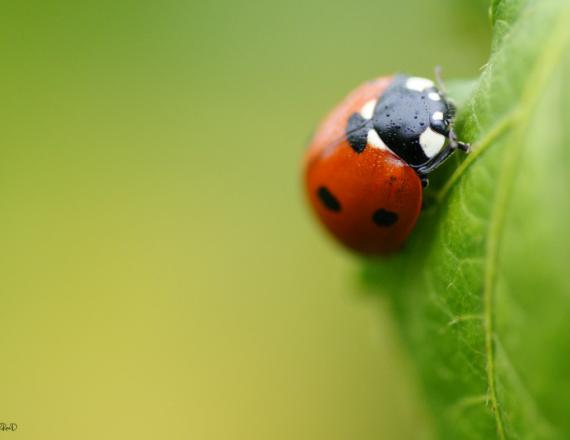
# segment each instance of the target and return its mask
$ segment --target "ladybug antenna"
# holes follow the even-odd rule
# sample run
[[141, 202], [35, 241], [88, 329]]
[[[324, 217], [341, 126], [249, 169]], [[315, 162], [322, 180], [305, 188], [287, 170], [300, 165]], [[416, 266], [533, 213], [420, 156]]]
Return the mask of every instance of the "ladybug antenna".
[[447, 94], [445, 84], [442, 78], [442, 68], [440, 65], [436, 65], [434, 69], [434, 74], [436, 82], [437, 85], [440, 91], [445, 95]]

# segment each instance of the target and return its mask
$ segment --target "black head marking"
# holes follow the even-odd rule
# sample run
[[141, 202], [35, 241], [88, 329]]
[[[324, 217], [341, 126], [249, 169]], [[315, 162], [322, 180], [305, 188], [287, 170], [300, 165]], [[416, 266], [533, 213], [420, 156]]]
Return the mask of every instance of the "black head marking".
[[393, 225], [397, 222], [398, 218], [398, 214], [394, 212], [387, 210], [383, 209], [379, 209], [373, 213], [372, 218], [375, 224], [381, 227], [389, 227]]
[[320, 200], [327, 209], [334, 212], [340, 212], [342, 208], [340, 203], [338, 199], [329, 191], [327, 187], [322, 186], [317, 189], [317, 195]]

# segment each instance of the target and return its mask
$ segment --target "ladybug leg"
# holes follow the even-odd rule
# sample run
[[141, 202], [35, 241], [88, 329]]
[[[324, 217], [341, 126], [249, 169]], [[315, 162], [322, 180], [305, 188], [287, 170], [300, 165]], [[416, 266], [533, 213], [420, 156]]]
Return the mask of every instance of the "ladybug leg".
[[464, 152], [465, 153], [469, 153], [471, 150], [471, 145], [460, 141], [458, 141], [457, 136], [454, 130], [452, 128], [449, 133], [449, 136], [450, 148], [454, 150], [454, 149], [458, 149]]
[[[466, 143], [457, 140], [457, 134], [452, 130], [450, 130], [449, 137], [449, 145], [441, 154], [437, 156], [430, 162], [416, 169], [416, 171], [421, 178], [426, 176], [441, 165], [454, 151], [458, 149], [466, 153], [470, 153], [470, 145]], [[423, 179], [422, 182], [423, 185]]]
[[427, 175], [420, 175], [420, 180], [423, 188], [424, 188], [428, 187], [429, 183], [429, 179], [428, 179]]
[[416, 169], [416, 171], [421, 178], [427, 175], [437, 168], [452, 154], [455, 149], [450, 146], [443, 151], [440, 155], [435, 157], [434, 160]]
[[471, 152], [471, 146], [470, 144], [459, 141], [457, 143], [457, 148], [467, 154]]

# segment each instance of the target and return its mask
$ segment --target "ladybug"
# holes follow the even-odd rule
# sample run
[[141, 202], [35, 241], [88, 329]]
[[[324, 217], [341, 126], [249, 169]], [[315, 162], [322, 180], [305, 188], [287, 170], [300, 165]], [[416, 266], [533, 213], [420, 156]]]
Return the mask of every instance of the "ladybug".
[[305, 159], [305, 186], [311, 206], [324, 226], [341, 242], [353, 250], [370, 255], [387, 255], [399, 250], [413, 229], [421, 210], [423, 189], [428, 183], [428, 174], [437, 168], [457, 149], [469, 152], [469, 145], [458, 140], [452, 128], [456, 108], [429, 79], [398, 74], [369, 81], [357, 88], [328, 115], [318, 128], [307, 151]]

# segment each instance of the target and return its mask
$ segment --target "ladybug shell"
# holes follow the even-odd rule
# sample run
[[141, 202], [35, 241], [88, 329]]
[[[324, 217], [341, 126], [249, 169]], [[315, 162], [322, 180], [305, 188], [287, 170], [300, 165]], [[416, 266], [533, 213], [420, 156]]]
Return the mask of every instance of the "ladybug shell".
[[386, 255], [399, 250], [414, 227], [420, 213], [422, 202], [422, 184], [416, 172], [405, 162], [389, 150], [377, 148], [368, 144], [361, 153], [357, 153], [347, 141], [346, 130], [349, 117], [361, 109], [365, 103], [382, 95], [394, 77], [383, 77], [360, 86], [333, 110], [318, 128], [307, 151], [305, 161], [305, 186], [311, 206], [324, 226], [341, 242], [353, 250], [370, 255]]

